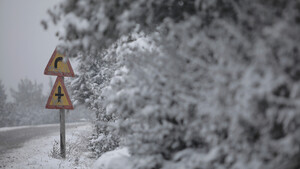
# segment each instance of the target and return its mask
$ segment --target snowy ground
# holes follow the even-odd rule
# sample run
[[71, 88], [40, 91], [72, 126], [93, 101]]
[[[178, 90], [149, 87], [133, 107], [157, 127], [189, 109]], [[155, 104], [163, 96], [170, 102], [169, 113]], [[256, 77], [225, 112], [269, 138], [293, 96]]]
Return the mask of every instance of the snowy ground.
[[125, 146], [125, 148], [119, 148], [113, 151], [108, 152], [103, 154], [92, 166], [92, 169], [131, 169], [132, 167], [132, 166], [129, 153], [128, 154], [128, 150]]
[[[9, 168], [24, 169], [28, 168], [33, 169], [39, 169], [46, 168], [44, 169], [71, 168], [91, 168], [91, 166], [95, 160], [91, 158], [91, 152], [89, 152], [87, 148], [88, 142], [87, 138], [91, 135], [92, 129], [92, 124], [86, 124], [74, 128], [68, 129], [66, 132], [67, 158], [62, 160], [59, 156], [59, 132], [52, 133], [42, 137], [30, 140], [24, 144], [21, 148], [14, 149], [6, 152], [0, 156], [0, 168]], [[5, 131], [14, 129], [7, 128]]]
[[[88, 123], [84, 123], [76, 127], [71, 128], [66, 130], [67, 155], [66, 159], [61, 159], [59, 155], [60, 152], [59, 147], [59, 132], [53, 132], [44, 136], [32, 139], [24, 143], [22, 147], [6, 151], [4, 154], [0, 154], [0, 168], [27, 169], [57, 169], [62, 168], [71, 169], [84, 169], [88, 168], [97, 169], [131, 169], [132, 167], [129, 153], [127, 148], [117, 148], [116, 150], [105, 153], [97, 160], [92, 158], [92, 154], [87, 148], [88, 142], [88, 138], [93, 130], [92, 124]], [[32, 128], [32, 126], [23, 126], [17, 127], [0, 128], [0, 132], [4, 132], [21, 129]], [[36, 128], [53, 127], [53, 125], [42, 125], [33, 127]]]

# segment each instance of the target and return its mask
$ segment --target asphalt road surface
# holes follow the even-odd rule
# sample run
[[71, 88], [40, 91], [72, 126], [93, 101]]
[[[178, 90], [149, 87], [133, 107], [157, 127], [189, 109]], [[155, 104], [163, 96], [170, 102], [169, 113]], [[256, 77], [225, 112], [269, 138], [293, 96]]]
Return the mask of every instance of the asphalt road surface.
[[[8, 130], [4, 130], [0, 128], [0, 154], [4, 155], [6, 151], [17, 148], [22, 147], [23, 144], [28, 141], [32, 139], [35, 139], [40, 137], [45, 136], [51, 133], [57, 132], [59, 134], [60, 129], [59, 128], [59, 124], [52, 124], [48, 125], [32, 126], [18, 127], [8, 128]], [[66, 126], [66, 130], [76, 127], [81, 126], [87, 124], [85, 123], [67, 123]]]

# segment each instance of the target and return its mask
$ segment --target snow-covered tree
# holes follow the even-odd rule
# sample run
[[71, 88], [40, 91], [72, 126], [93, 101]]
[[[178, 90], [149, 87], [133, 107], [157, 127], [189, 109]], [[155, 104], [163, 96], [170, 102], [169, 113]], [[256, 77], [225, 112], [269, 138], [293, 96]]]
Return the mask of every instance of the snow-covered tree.
[[16, 103], [21, 103], [25, 105], [40, 104], [42, 104], [42, 96], [43, 98], [42, 91], [42, 84], [37, 84], [35, 81], [34, 84], [31, 80], [27, 79], [21, 79], [21, 80], [18, 85], [18, 89], [17, 90], [11, 89], [11, 93], [13, 98]]
[[21, 79], [16, 90], [15, 89], [11, 89], [11, 93], [14, 100], [15, 106], [14, 110], [11, 115], [11, 121], [14, 123], [9, 125], [26, 125], [37, 124], [54, 123], [58, 122], [58, 115], [50, 110], [45, 109], [45, 105], [47, 100], [46, 96], [43, 95], [42, 90], [42, 84], [39, 84], [28, 79]]
[[3, 86], [1, 79], [0, 81], [0, 126], [5, 126], [5, 116], [7, 115], [7, 111], [5, 109], [7, 103], [6, 102], [7, 94], [6, 96], [4, 85]]
[[105, 107], [103, 103], [105, 99], [102, 95], [102, 90], [109, 82], [114, 70], [111, 65], [114, 59], [97, 59], [91, 56], [87, 57], [80, 56], [79, 59], [81, 64], [78, 69], [79, 70], [78, 75], [70, 84], [72, 93], [72, 99], [75, 105], [84, 104], [90, 109], [96, 112], [97, 121], [95, 126], [96, 130], [95, 134], [92, 136], [91, 141], [90, 148], [94, 151], [96, 156], [99, 156], [105, 152], [111, 150], [115, 148], [119, 145], [119, 137], [114, 133], [109, 131], [108, 123], [114, 121], [114, 117], [110, 115], [106, 114]]
[[1, 79], [0, 81], [0, 112], [2, 113], [4, 111], [4, 107], [6, 103], [6, 100], [7, 96], [5, 92], [4, 85], [3, 86]]
[[[64, 26], [57, 34], [62, 41], [60, 49], [69, 51], [70, 56], [85, 56], [89, 60], [109, 60], [113, 58], [117, 61], [108, 64], [110, 78], [102, 86], [102, 81], [91, 83], [102, 71], [101, 67], [94, 66], [92, 76], [86, 76], [85, 84], [90, 91], [92, 99], [90, 105], [101, 105], [93, 107], [101, 114], [113, 116], [119, 132], [125, 138], [125, 142], [129, 147], [137, 168], [250, 168], [299, 168], [300, 146], [300, 118], [299, 107], [300, 91], [299, 87], [300, 73], [299, 66], [300, 2], [280, 0], [247, 0], [243, 1], [229, 0], [130, 0], [119, 1], [115, 0], [91, 1], [66, 0], [49, 12], [54, 23], [62, 21]], [[81, 63], [85, 67], [89, 67], [89, 61]], [[78, 80], [77, 86], [83, 82]]]

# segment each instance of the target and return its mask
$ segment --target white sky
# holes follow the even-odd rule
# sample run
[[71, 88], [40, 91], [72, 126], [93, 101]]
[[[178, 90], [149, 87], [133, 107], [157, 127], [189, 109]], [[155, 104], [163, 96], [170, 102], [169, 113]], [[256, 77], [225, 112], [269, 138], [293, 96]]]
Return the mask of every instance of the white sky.
[[[49, 28], [45, 31], [40, 23], [41, 20], [49, 18], [46, 11], [60, 0], [0, 0], [0, 78], [5, 86], [6, 94], [10, 95], [9, 89], [12, 88], [16, 89], [18, 83], [23, 77], [43, 84], [44, 94], [48, 93], [49, 87], [49, 77], [52, 77], [53, 83], [55, 80], [55, 76], [47, 76], [43, 74], [46, 64], [47, 64], [58, 41], [54, 34], [56, 29], [51, 23]], [[12, 101], [11, 97], [9, 95], [9, 101]]]

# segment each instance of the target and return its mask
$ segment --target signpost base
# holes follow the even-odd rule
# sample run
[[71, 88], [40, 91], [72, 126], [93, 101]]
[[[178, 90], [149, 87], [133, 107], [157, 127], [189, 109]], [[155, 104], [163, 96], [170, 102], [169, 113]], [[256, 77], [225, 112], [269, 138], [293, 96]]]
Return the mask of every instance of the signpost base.
[[65, 111], [64, 109], [60, 109], [60, 150], [61, 156], [62, 158], [66, 158], [66, 150], [65, 135]]

